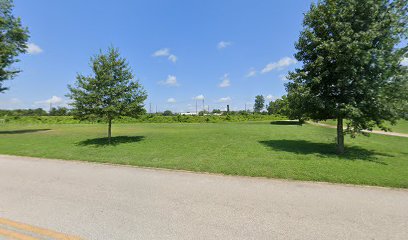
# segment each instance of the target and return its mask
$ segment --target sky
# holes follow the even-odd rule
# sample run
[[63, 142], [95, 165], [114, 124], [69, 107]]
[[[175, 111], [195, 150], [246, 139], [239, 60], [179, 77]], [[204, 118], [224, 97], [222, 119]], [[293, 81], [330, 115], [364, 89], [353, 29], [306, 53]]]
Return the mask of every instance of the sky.
[[77, 0], [63, 1], [41, 0], [32, 1], [22, 0], [15, 0], [14, 15], [21, 17], [23, 25], [29, 27], [30, 35], [28, 53], [20, 56], [20, 62], [14, 66], [23, 70], [14, 80], [4, 82], [10, 89], [4, 93], [0, 93], [0, 109], [33, 108], [41, 107], [48, 110], [50, 106], [66, 106], [70, 101], [64, 96], [68, 93], [67, 85], [74, 83], [77, 74], [91, 74], [89, 63], [90, 57], [112, 46], [119, 48], [121, 55], [127, 59], [136, 77], [144, 87], [148, 94], [145, 104], [147, 110], [158, 111], [170, 110], [176, 112], [195, 112], [197, 101], [200, 111], [203, 107], [213, 109], [224, 109], [228, 103], [232, 110], [251, 109], [256, 95], [263, 94], [268, 102], [285, 94], [285, 77], [288, 71], [300, 66], [293, 56], [295, 52], [294, 46], [302, 27], [303, 14], [308, 10], [312, 0], [287, 0], [283, 1], [261, 0], [140, 0], [136, 1], [126, 0], [109, 1], [95, 0]]

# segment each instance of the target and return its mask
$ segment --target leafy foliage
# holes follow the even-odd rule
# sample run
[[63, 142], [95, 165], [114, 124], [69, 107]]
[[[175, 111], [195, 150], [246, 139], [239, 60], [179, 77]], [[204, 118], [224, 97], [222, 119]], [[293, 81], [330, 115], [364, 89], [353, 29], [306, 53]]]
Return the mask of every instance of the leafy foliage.
[[274, 114], [287, 115], [288, 109], [288, 103], [287, 98], [286, 96], [282, 96], [282, 98], [279, 98], [274, 101], [271, 101], [267, 107], [268, 114]]
[[254, 112], [258, 112], [257, 113], [261, 112], [264, 107], [265, 103], [265, 100], [263, 96], [262, 95], [258, 95], [255, 97]]
[[[125, 123], [123, 124], [132, 123], [209, 123], [232, 122], [258, 122], [267, 121], [284, 120], [287, 118], [279, 115], [263, 115], [259, 114], [233, 115], [217, 116], [213, 115], [205, 116], [186, 116], [182, 115], [164, 116], [159, 114], [155, 115], [146, 114], [136, 117], [126, 117], [126, 116], [113, 120], [113, 123]], [[9, 115], [3, 116], [7, 123], [18, 124], [62, 124], [85, 123], [89, 123], [91, 124], [105, 122], [101, 119], [94, 119], [80, 120], [71, 116], [49, 116], [45, 113], [44, 115], [30, 115], [25, 116], [21, 115]]]
[[19, 69], [11, 68], [12, 64], [19, 61], [16, 57], [20, 54], [26, 52], [26, 44], [29, 37], [28, 33], [28, 29], [22, 26], [20, 18], [17, 18], [12, 15], [13, 4], [13, 0], [0, 0], [0, 93], [8, 89], [2, 85], [2, 81], [13, 79], [20, 71]]
[[0, 110], [0, 116], [46, 116], [47, 114], [47, 112], [41, 108], [36, 108], [38, 109], [23, 109], [5, 110]]
[[172, 116], [173, 114], [171, 110], [165, 110], [162, 115], [165, 116]]
[[66, 116], [70, 115], [70, 110], [68, 108], [64, 107], [60, 107], [56, 108], [55, 107], [51, 108], [51, 109], [49, 113], [50, 116]]
[[309, 117], [315, 120], [323, 120], [333, 118], [338, 119], [338, 146], [342, 145], [343, 131], [342, 122], [346, 117], [349, 121], [346, 132], [354, 135], [364, 129], [371, 129], [376, 125], [385, 130], [384, 120], [394, 122], [403, 115], [401, 111], [407, 108], [407, 67], [400, 65], [403, 58], [407, 56], [408, 46], [398, 47], [402, 41], [407, 39], [408, 4], [406, 0], [324, 0], [312, 5], [304, 20], [304, 28], [296, 45], [297, 52], [295, 56], [297, 60], [303, 62], [303, 66], [289, 74], [289, 79], [293, 81], [287, 85], [289, 101]]
[[128, 64], [125, 59], [120, 57], [118, 49], [110, 47], [107, 53], [100, 53], [91, 59], [91, 67], [95, 76], [86, 76], [78, 74], [75, 86], [68, 86], [71, 93], [67, 95], [74, 101], [72, 102], [74, 116], [80, 119], [105, 119], [109, 124], [108, 136], [110, 137], [111, 120], [125, 116], [136, 117], [145, 112], [143, 103], [148, 96], [138, 81], [133, 80], [134, 76]]

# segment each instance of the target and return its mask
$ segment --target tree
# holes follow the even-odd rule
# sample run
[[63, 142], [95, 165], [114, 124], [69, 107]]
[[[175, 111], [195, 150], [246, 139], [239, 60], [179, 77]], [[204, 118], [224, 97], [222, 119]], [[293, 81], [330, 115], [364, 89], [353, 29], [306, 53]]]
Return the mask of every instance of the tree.
[[69, 109], [65, 107], [60, 107], [56, 108], [54, 107], [50, 109], [49, 115], [52, 116], [68, 116], [69, 114]]
[[286, 96], [282, 96], [282, 98], [279, 98], [274, 101], [271, 101], [267, 107], [268, 114], [277, 114], [287, 116], [288, 109], [288, 103], [287, 98]]
[[307, 118], [307, 110], [310, 105], [311, 98], [309, 95], [309, 93], [306, 88], [301, 85], [296, 83], [291, 82], [284, 85], [286, 86], [287, 94], [286, 100], [287, 104], [287, 107], [284, 115], [285, 115], [290, 119], [297, 119], [301, 124], [304, 123]]
[[[293, 81], [292, 85], [303, 93], [307, 100], [307, 104], [301, 106], [307, 116], [314, 120], [337, 119], [337, 154], [344, 154], [344, 133], [351, 133], [353, 137], [364, 129], [370, 130], [376, 125], [385, 130], [384, 121], [390, 121], [394, 123], [401, 115], [400, 110], [404, 108], [401, 104], [401, 98], [406, 98], [407, 93], [401, 92], [407, 81], [407, 67], [401, 65], [402, 59], [407, 56], [408, 46], [398, 47], [401, 42], [407, 39], [407, 0], [322, 0], [312, 5], [303, 22], [304, 27], [296, 44], [297, 53], [295, 55], [296, 59], [303, 62], [303, 66], [289, 74], [289, 79]], [[346, 132], [343, 129], [343, 119], [348, 120]]]
[[260, 113], [263, 108], [264, 108], [265, 100], [263, 96], [262, 95], [258, 95], [255, 97], [254, 112], [259, 113]]
[[209, 113], [207, 110], [201, 110], [203, 111], [199, 111], [198, 115], [201, 116], [203, 116]]
[[17, 18], [12, 15], [13, 4], [13, 0], [0, 0], [0, 93], [8, 89], [2, 85], [3, 81], [12, 79], [21, 71], [17, 69], [11, 68], [12, 64], [18, 62], [17, 56], [22, 53], [26, 52], [27, 45], [26, 44], [29, 37], [28, 33], [28, 29], [22, 26], [20, 18]]
[[162, 115], [165, 116], [172, 116], [173, 114], [171, 110], [165, 110]]
[[219, 109], [213, 109], [212, 112], [212, 114], [220, 114], [221, 112], [221, 110]]
[[143, 103], [148, 96], [138, 81], [133, 80], [134, 76], [126, 60], [120, 56], [118, 49], [110, 47], [106, 53], [101, 52], [97, 55], [91, 58], [91, 65], [94, 76], [77, 75], [75, 86], [68, 86], [70, 92], [67, 96], [73, 100], [72, 104], [73, 108], [72, 112], [75, 117], [81, 119], [95, 118], [96, 117], [108, 121], [108, 142], [111, 143], [111, 130], [112, 120], [124, 116], [135, 117], [145, 112]]

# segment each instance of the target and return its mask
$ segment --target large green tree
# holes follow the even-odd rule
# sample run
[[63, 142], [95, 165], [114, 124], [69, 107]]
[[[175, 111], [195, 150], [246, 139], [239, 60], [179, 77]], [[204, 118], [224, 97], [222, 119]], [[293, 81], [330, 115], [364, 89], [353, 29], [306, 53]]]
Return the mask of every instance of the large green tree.
[[[296, 44], [297, 53], [295, 55], [296, 59], [302, 62], [303, 66], [290, 73], [289, 78], [292, 82], [288, 84], [289, 96], [292, 88], [297, 93], [303, 93], [303, 101], [308, 103], [302, 106], [306, 115], [314, 120], [337, 119], [337, 153], [344, 154], [344, 133], [358, 133], [365, 129], [371, 130], [376, 125], [385, 130], [384, 121], [394, 122], [402, 115], [401, 110], [406, 109], [407, 85], [407, 66], [402, 66], [401, 62], [407, 55], [406, 41], [407, 37], [408, 1], [403, 0], [321, 0], [311, 5], [310, 11], [305, 14], [303, 23], [304, 27]], [[343, 130], [343, 119], [347, 119], [347, 130]]]
[[22, 26], [20, 18], [14, 17], [12, 13], [13, 7], [13, 0], [0, 0], [0, 93], [8, 89], [3, 86], [3, 81], [13, 79], [21, 70], [12, 67], [13, 63], [18, 62], [17, 56], [22, 53], [26, 52], [27, 45], [26, 44], [29, 37], [27, 28]]
[[128, 116], [135, 117], [145, 112], [143, 104], [148, 95], [138, 81], [134, 80], [134, 75], [126, 60], [120, 56], [118, 49], [110, 47], [106, 53], [101, 52], [96, 56], [91, 58], [91, 64], [93, 75], [89, 76], [85, 76], [81, 74], [77, 75], [75, 86], [68, 86], [70, 92], [67, 96], [74, 101], [70, 104], [74, 107], [72, 112], [74, 116], [80, 119], [85, 119], [94, 118], [103, 119], [108, 122], [108, 141], [111, 142], [111, 130], [112, 120], [124, 116]]
[[262, 95], [258, 95], [255, 97], [254, 112], [259, 113], [261, 112], [265, 105], [265, 99]]

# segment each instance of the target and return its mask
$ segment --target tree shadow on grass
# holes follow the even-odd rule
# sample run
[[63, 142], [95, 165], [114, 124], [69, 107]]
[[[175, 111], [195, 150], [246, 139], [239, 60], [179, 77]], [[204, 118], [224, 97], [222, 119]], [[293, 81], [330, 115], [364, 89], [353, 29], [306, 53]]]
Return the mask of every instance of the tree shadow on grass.
[[290, 152], [298, 154], [318, 154], [323, 157], [337, 157], [341, 159], [350, 160], [362, 160], [380, 164], [384, 165], [388, 165], [388, 164], [378, 159], [376, 156], [380, 156], [393, 157], [393, 155], [381, 153], [355, 146], [346, 146], [346, 149], [344, 155], [338, 156], [335, 151], [335, 144], [325, 143], [318, 143], [302, 140], [270, 140], [266, 141], [258, 141], [262, 144], [275, 150]]
[[269, 123], [271, 124], [274, 125], [291, 125], [302, 126], [302, 123], [301, 122], [294, 120], [296, 121], [292, 120], [281, 120], [277, 121], [273, 121]]
[[111, 137], [111, 141], [110, 145], [107, 137], [89, 139], [79, 142], [78, 145], [83, 146], [93, 146], [97, 147], [108, 146], [114, 146], [125, 143], [133, 143], [141, 141], [144, 139], [144, 136], [114, 136], [116, 137]]
[[52, 130], [50, 129], [26, 129], [22, 130], [10, 130], [0, 131], [0, 134], [17, 134], [32, 133], [36, 132], [47, 131]]

